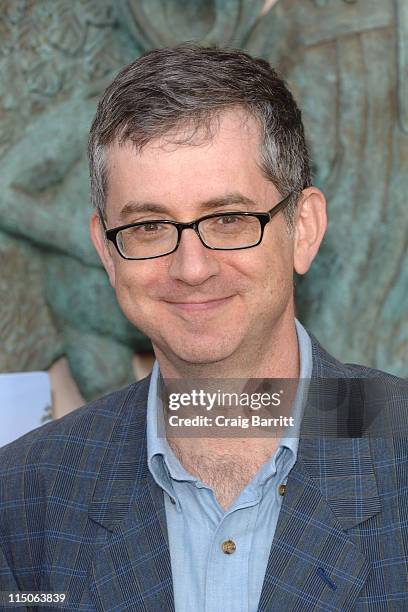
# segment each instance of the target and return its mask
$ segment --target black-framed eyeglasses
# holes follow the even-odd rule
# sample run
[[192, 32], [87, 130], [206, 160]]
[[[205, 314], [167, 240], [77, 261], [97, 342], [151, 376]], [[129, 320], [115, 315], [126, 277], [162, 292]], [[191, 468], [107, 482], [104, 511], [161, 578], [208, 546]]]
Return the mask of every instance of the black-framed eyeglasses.
[[114, 244], [120, 256], [128, 260], [143, 260], [157, 258], [173, 253], [179, 246], [182, 233], [185, 229], [191, 229], [195, 231], [204, 247], [214, 250], [239, 250], [252, 248], [260, 244], [263, 238], [265, 227], [277, 213], [283, 210], [289, 204], [292, 192], [267, 212], [248, 212], [232, 211], [210, 214], [189, 223], [184, 223], [168, 220], [146, 220], [108, 229], [101, 214], [100, 217], [105, 231], [106, 239]]

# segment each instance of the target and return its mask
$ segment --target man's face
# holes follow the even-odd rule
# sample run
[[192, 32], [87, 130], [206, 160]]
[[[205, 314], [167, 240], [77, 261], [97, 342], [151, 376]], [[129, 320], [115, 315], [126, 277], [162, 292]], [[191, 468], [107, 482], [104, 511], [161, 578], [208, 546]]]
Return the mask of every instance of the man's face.
[[[282, 213], [278, 213], [266, 226], [262, 243], [254, 248], [231, 251], [215, 251], [204, 248], [194, 230], [184, 229], [178, 251], [160, 258], [138, 261], [128, 261], [121, 258], [111, 244], [105, 250], [104, 262], [121, 307], [129, 320], [151, 338], [157, 356], [173, 364], [239, 363], [240, 355], [258, 355], [276, 335], [276, 331], [285, 320], [293, 319], [293, 241], [288, 234], [287, 224]], [[281, 198], [274, 185], [263, 176], [257, 164], [260, 138], [256, 121], [235, 110], [221, 114], [219, 129], [211, 141], [181, 145], [169, 144], [162, 140], [153, 141], [139, 155], [131, 145], [111, 147], [109, 157], [109, 189], [106, 212], [108, 228], [138, 221], [164, 219], [188, 222], [207, 214], [240, 210], [257, 212], [270, 210]], [[230, 194], [237, 194], [253, 201], [253, 205], [238, 203], [223, 205], [218, 201]], [[134, 202], [134, 210], [123, 215], [124, 206]], [[143, 211], [137, 208], [143, 202]]]

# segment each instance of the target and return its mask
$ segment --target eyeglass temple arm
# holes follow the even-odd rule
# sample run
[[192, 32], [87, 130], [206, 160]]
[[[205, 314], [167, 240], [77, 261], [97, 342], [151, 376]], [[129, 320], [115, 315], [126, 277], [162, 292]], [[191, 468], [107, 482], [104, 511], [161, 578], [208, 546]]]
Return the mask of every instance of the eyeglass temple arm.
[[106, 232], [108, 228], [107, 227], [103, 214], [102, 210], [98, 207], [97, 211], [99, 218], [100, 221], [102, 225], [105, 232]]
[[287, 206], [288, 202], [291, 197], [296, 192], [292, 191], [280, 202], [270, 210], [268, 211], [269, 213], [270, 219], [281, 210]]

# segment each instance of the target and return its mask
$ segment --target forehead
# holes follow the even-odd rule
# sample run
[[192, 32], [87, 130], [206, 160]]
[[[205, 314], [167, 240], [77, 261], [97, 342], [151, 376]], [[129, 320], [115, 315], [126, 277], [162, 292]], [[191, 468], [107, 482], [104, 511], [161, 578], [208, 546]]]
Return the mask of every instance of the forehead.
[[264, 177], [259, 165], [260, 129], [256, 120], [240, 109], [233, 109], [220, 114], [211, 130], [211, 138], [204, 138], [206, 132], [198, 130], [190, 140], [186, 140], [186, 130], [174, 131], [161, 138], [152, 141], [138, 152], [132, 143], [111, 146], [108, 152], [108, 191], [107, 206], [117, 212], [127, 201], [134, 200], [165, 202], [170, 205], [186, 207], [233, 190], [249, 197], [254, 196], [261, 198], [267, 189], [277, 192], [271, 182]]

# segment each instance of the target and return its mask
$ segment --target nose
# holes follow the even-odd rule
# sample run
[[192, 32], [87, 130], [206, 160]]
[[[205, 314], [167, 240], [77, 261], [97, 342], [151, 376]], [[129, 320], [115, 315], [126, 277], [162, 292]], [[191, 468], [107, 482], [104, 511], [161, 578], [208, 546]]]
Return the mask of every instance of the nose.
[[215, 252], [208, 249], [202, 244], [198, 235], [193, 229], [185, 229], [181, 235], [179, 246], [175, 252], [170, 255], [171, 261], [169, 268], [169, 275], [174, 280], [180, 280], [187, 284], [194, 286], [200, 285], [219, 272], [219, 264]]

